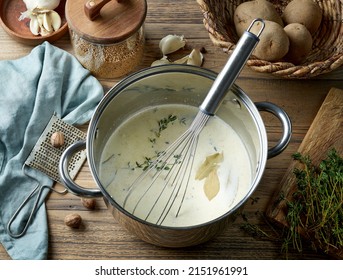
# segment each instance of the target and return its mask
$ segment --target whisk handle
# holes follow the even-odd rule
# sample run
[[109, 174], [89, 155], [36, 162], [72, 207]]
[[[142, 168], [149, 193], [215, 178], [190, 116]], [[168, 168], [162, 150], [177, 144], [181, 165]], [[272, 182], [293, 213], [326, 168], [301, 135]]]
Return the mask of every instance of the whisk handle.
[[[264, 28], [264, 23], [262, 19], [255, 19], [241, 37], [236, 46], [230, 57], [222, 70], [218, 75], [213, 84], [209, 92], [203, 102], [200, 106], [200, 110], [204, 113], [208, 115], [214, 115], [224, 98], [226, 94], [233, 84], [259, 41], [259, 37]], [[261, 22], [261, 29], [257, 35], [249, 31], [256, 22]]]

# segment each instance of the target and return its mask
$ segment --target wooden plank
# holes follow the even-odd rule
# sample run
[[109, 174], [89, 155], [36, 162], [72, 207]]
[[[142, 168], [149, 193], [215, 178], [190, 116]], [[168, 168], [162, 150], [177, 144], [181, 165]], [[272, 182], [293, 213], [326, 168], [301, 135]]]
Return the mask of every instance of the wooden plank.
[[[332, 88], [325, 99], [323, 103], [298, 150], [302, 155], [309, 155], [314, 165], [318, 165], [326, 156], [327, 152], [334, 147], [341, 156], [343, 153], [343, 139], [342, 135], [343, 129], [343, 90]], [[287, 212], [286, 200], [292, 200], [292, 195], [296, 190], [296, 178], [293, 172], [295, 168], [299, 167], [299, 163], [297, 161], [293, 161], [289, 166], [281, 182], [280, 187], [275, 194], [272, 200], [271, 206], [267, 211], [267, 216], [277, 223], [283, 226], [287, 226], [286, 216]], [[338, 251], [336, 250], [331, 253], [340, 258], [343, 258], [343, 250]], [[281, 195], [284, 195], [286, 199], [280, 200]]]

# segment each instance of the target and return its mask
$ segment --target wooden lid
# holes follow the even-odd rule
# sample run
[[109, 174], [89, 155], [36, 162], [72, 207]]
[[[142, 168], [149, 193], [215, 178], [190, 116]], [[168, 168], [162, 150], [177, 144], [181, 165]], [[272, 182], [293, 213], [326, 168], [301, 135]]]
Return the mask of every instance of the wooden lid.
[[70, 29], [71, 29], [84, 39], [93, 43], [102, 44], [111, 44], [120, 42], [128, 38], [138, 31], [143, 24], [147, 13], [147, 5], [146, 0], [67, 0], [65, 12], [67, 21]]

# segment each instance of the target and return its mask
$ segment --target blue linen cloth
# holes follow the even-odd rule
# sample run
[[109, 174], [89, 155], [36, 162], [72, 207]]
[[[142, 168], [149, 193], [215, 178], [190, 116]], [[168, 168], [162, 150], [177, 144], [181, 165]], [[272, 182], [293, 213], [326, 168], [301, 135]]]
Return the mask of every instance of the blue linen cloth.
[[[24, 199], [37, 187], [37, 181], [42, 186], [52, 187], [53, 182], [48, 176], [36, 170], [30, 169], [28, 175], [23, 168], [24, 163], [54, 112], [67, 123], [75, 125], [84, 123], [90, 119], [97, 104], [103, 96], [103, 89], [100, 83], [70, 54], [48, 43], [44, 43], [34, 48], [29, 55], [15, 60], [0, 61], [0, 241], [12, 259], [46, 259], [48, 250], [48, 231], [46, 211], [44, 201], [50, 189], [44, 188], [39, 199], [39, 205], [25, 234], [19, 238], [12, 238], [7, 231], [7, 224]], [[11, 227], [12, 232], [21, 232], [36, 199], [30, 199], [28, 203], [16, 218]]]

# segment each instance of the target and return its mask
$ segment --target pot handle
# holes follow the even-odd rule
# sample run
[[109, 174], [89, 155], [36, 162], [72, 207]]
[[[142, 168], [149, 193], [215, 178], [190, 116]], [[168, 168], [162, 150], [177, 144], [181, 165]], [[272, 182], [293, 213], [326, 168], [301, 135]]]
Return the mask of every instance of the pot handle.
[[276, 105], [272, 103], [268, 102], [256, 102], [255, 104], [258, 110], [261, 111], [265, 111], [271, 113], [279, 119], [282, 125], [283, 131], [281, 138], [275, 146], [269, 149], [268, 150], [267, 159], [274, 157], [282, 152], [288, 145], [290, 141], [292, 133], [292, 126], [291, 121], [287, 113], [282, 109]]
[[68, 168], [69, 162], [74, 154], [81, 150], [85, 149], [86, 147], [86, 142], [84, 141], [78, 141], [68, 147], [63, 153], [60, 159], [59, 166], [59, 172], [62, 183], [66, 186], [69, 191], [75, 195], [79, 196], [88, 197], [98, 197], [102, 196], [102, 192], [98, 189], [96, 189], [84, 188], [75, 183], [71, 177], [68, 171]]

